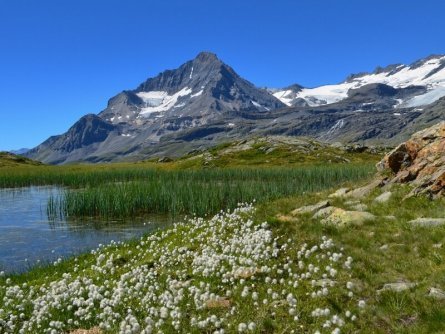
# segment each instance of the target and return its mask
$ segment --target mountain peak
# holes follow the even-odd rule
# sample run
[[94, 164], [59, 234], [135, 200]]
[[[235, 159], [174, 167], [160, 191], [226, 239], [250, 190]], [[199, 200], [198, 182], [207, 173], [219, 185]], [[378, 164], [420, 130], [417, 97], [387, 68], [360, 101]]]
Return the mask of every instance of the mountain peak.
[[209, 62], [220, 61], [215, 53], [210, 52], [206, 51], [202, 51], [196, 56], [195, 60], [197, 60], [203, 62]]

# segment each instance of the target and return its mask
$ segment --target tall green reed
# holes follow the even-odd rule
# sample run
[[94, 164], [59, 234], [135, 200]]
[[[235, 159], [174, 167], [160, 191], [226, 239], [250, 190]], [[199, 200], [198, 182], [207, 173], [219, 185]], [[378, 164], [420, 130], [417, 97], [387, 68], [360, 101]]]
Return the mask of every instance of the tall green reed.
[[75, 217], [88, 216], [98, 216], [106, 218], [117, 217], [129, 217], [149, 213], [190, 214], [204, 215], [211, 214], [223, 209], [231, 209], [236, 207], [239, 202], [263, 201], [272, 200], [280, 197], [294, 195], [326, 189], [347, 181], [355, 181], [368, 175], [373, 171], [373, 167], [369, 165], [346, 164], [289, 168], [254, 168], [194, 170], [171, 171], [149, 170], [141, 172], [142, 177], [122, 179], [122, 175], [111, 179], [106, 183], [97, 183], [93, 182], [83, 189], [75, 190], [69, 189], [60, 196], [51, 198], [48, 207], [48, 213], [52, 215], [63, 215]]

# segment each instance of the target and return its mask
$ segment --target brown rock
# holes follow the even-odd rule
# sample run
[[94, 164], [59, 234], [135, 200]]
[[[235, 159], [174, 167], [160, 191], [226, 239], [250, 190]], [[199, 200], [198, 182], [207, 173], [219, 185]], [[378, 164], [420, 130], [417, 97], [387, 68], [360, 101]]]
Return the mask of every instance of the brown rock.
[[98, 327], [94, 327], [90, 329], [76, 329], [72, 331], [69, 332], [69, 334], [101, 334], [102, 332], [100, 328]]
[[246, 267], [242, 268], [239, 268], [235, 271], [233, 275], [235, 278], [239, 278], [246, 279], [250, 278], [256, 274], [259, 273], [261, 273], [261, 271], [259, 268], [253, 267]]
[[392, 183], [410, 183], [415, 187], [410, 195], [416, 195], [421, 193], [425, 193], [434, 197], [445, 196], [445, 122], [443, 121], [434, 126], [416, 133], [407, 141], [396, 148], [384, 157], [377, 165], [377, 169], [380, 171], [390, 170], [394, 175], [390, 181]]
[[217, 298], [213, 299], [210, 299], [205, 302], [206, 309], [207, 308], [211, 309], [220, 308], [228, 308], [231, 306], [231, 302], [229, 299], [225, 298]]
[[279, 214], [277, 214], [275, 218], [281, 222], [286, 223], [293, 223], [298, 221], [299, 220], [295, 217], [287, 215]]

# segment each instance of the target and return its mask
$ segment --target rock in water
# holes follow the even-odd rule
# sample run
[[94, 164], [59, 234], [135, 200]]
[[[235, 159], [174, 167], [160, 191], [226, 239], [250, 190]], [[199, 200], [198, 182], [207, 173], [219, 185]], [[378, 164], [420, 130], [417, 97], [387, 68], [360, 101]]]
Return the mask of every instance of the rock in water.
[[378, 171], [391, 171], [394, 175], [390, 181], [392, 183], [411, 183], [414, 187], [412, 195], [424, 193], [434, 197], [445, 196], [445, 122], [443, 121], [434, 126], [418, 132], [413, 135], [409, 140], [401, 144], [391, 152], [384, 157], [377, 165]]

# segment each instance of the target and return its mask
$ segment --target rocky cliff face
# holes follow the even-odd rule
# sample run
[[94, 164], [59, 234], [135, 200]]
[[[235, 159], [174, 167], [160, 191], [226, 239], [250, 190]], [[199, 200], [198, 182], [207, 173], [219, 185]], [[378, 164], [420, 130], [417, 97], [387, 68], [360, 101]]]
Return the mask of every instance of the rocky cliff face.
[[376, 167], [381, 171], [390, 171], [393, 175], [389, 181], [393, 183], [410, 183], [415, 187], [412, 194], [424, 193], [434, 197], [445, 195], [445, 122], [441, 122], [436, 125], [416, 133], [407, 141], [401, 144], [388, 154], [384, 158]]

